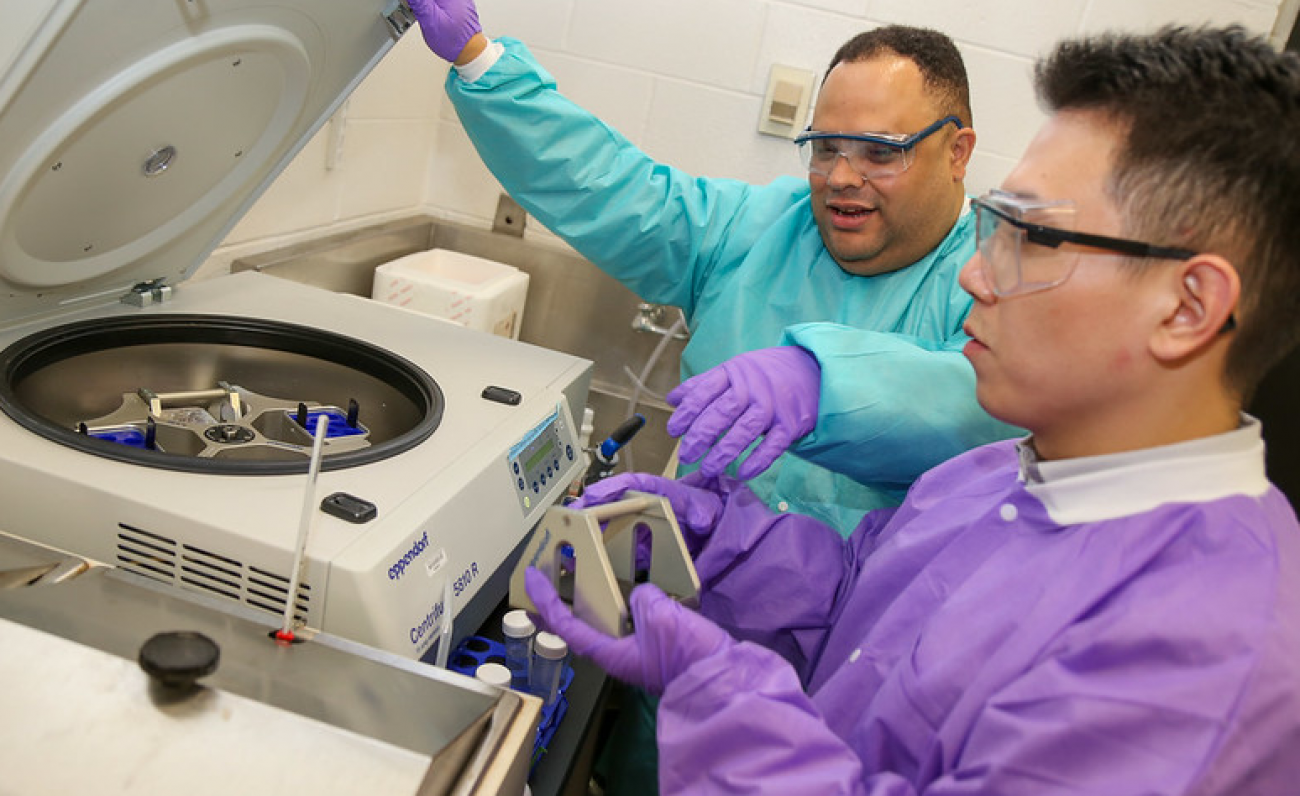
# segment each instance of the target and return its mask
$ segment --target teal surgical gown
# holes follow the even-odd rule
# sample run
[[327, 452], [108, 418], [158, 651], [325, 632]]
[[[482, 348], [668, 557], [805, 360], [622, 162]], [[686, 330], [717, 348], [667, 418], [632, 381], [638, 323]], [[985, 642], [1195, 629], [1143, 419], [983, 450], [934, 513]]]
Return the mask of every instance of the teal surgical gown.
[[821, 407], [816, 431], [749, 485], [773, 510], [808, 513], [848, 535], [868, 510], [897, 505], [913, 480], [928, 468], [977, 445], [1018, 433], [991, 418], [976, 404], [973, 371], [960, 352], [967, 339], [960, 329], [972, 301], [957, 284], [957, 274], [974, 249], [973, 219], [967, 210], [940, 244], [921, 261], [894, 272], [867, 277], [845, 273], [826, 250], [812, 216], [808, 181], [790, 177], [759, 186], [733, 180], [697, 178], [651, 159], [614, 130], [561, 95], [551, 77], [520, 42], [500, 38], [505, 53], [472, 84], [452, 70], [445, 85], [463, 125], [486, 165], [510, 195], [540, 222], [646, 301], [683, 308], [692, 334], [680, 362], [683, 379], [698, 374], [742, 352], [792, 342], [806, 347], [823, 366]]

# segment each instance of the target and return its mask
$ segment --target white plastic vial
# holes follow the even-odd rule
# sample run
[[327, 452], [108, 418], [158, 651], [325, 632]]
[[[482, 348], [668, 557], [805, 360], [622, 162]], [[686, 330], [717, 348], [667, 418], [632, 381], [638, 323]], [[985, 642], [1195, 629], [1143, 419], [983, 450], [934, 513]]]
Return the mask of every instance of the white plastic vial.
[[544, 631], [536, 634], [534, 641], [534, 652], [530, 683], [532, 692], [543, 699], [545, 705], [550, 706], [557, 697], [564, 666], [568, 651], [566, 642], [558, 636]]
[[490, 662], [479, 665], [475, 671], [476, 679], [489, 684], [504, 688], [511, 688], [511, 674], [508, 668], [500, 664]]
[[506, 664], [511, 673], [513, 686], [517, 689], [526, 690], [530, 682], [530, 669], [533, 650], [533, 641], [536, 629], [533, 623], [524, 610], [519, 609], [506, 612], [502, 621], [502, 631], [505, 650]]

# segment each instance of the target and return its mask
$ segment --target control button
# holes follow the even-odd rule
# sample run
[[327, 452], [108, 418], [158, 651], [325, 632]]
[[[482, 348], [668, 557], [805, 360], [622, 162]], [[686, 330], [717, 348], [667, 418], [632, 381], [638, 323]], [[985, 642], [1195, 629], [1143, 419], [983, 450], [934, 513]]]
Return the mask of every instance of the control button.
[[326, 513], [355, 524], [361, 524], [374, 519], [377, 515], [377, 506], [373, 503], [364, 499], [342, 492], [336, 492], [322, 500], [321, 509]]
[[483, 399], [511, 406], [516, 406], [520, 404], [522, 397], [519, 392], [503, 387], [493, 385], [484, 388], [481, 394]]

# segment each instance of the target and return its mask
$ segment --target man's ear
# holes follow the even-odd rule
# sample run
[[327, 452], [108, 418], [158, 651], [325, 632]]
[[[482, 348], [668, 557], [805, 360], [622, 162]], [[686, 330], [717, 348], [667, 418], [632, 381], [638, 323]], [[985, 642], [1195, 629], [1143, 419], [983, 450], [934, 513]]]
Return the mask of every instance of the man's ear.
[[1168, 284], [1168, 308], [1153, 339], [1153, 354], [1162, 361], [1175, 361], [1207, 347], [1218, 339], [1234, 315], [1240, 293], [1240, 280], [1234, 266], [1220, 255], [1198, 254], [1180, 265], [1170, 276]]
[[976, 134], [972, 128], [965, 127], [955, 132], [949, 149], [950, 165], [954, 181], [960, 181], [965, 179], [969, 162], [975, 146]]

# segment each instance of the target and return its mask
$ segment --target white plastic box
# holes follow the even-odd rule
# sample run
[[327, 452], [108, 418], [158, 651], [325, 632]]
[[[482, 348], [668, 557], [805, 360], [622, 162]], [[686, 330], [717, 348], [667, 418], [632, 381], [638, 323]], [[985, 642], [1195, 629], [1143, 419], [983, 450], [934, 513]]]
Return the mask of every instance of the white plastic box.
[[449, 250], [434, 249], [405, 256], [378, 266], [374, 273], [372, 299], [404, 307], [503, 337], [518, 339], [526, 300], [528, 274], [506, 264]]

